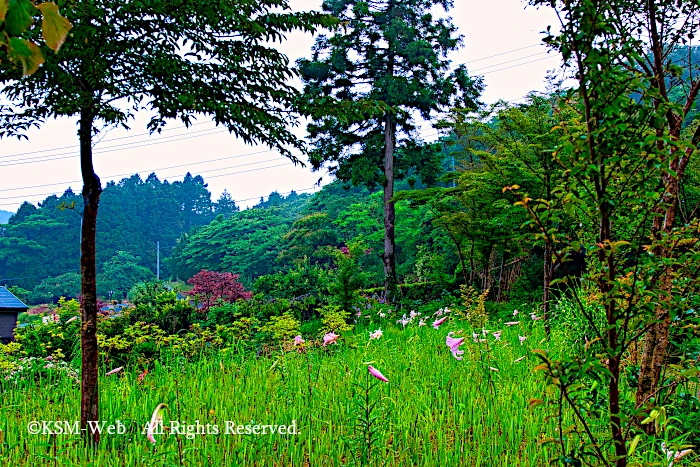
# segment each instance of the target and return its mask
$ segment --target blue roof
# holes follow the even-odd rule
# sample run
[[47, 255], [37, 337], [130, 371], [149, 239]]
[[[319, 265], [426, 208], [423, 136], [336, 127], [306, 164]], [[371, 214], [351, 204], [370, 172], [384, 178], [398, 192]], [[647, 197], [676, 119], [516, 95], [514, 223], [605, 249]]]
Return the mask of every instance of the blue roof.
[[0, 310], [15, 309], [19, 310], [22, 309], [26, 310], [29, 307], [21, 301], [4, 287], [0, 286]]

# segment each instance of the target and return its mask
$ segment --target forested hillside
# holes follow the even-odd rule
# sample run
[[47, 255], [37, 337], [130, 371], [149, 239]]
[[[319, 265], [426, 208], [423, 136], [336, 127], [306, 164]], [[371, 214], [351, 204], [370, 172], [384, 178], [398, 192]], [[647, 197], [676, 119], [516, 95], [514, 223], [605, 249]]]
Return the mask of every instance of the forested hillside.
[[[106, 297], [111, 289], [117, 299], [133, 285], [132, 281], [155, 278], [157, 241], [161, 246], [161, 254], [167, 256], [181, 235], [194, 227], [207, 224], [217, 213], [228, 214], [238, 210], [227, 195], [217, 202], [212, 202], [210, 193], [201, 176], [188, 175], [182, 180], [171, 183], [167, 181], [161, 182], [154, 174], [143, 180], [137, 175], [107, 185], [102, 196], [101, 210], [105, 214], [99, 218], [97, 230], [99, 252], [97, 256], [98, 272], [104, 272], [105, 268], [125, 268], [133, 271], [133, 278], [126, 277], [118, 284], [105, 280], [101, 281], [100, 294]], [[67, 296], [76, 296], [79, 291], [80, 213], [83, 199], [77, 194], [69, 190], [59, 196], [48, 196], [38, 207], [25, 202], [0, 231], [0, 269], [4, 284], [17, 286], [30, 290], [46, 280], [43, 289], [59, 288]], [[46, 291], [35, 299], [56, 301], [61, 294], [52, 294]], [[167, 266], [161, 265], [161, 276], [168, 277]]]

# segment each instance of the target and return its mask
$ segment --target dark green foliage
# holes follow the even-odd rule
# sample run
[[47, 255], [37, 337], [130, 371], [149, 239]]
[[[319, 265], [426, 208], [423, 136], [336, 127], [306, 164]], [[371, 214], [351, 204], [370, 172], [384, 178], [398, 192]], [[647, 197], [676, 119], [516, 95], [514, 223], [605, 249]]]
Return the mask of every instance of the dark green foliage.
[[20, 300], [26, 304], [28, 303], [28, 299], [29, 297], [30, 291], [27, 290], [17, 286], [9, 286], [11, 287], [7, 287], [7, 290], [14, 295]]
[[300, 262], [294, 267], [268, 275], [261, 276], [255, 282], [253, 286], [254, 293], [277, 299], [284, 298], [289, 299], [300, 298], [306, 295], [311, 295], [319, 297], [325, 293], [327, 287], [328, 277], [328, 271], [317, 265], [312, 265], [307, 261], [305, 262]]
[[151, 270], [139, 265], [139, 259], [132, 254], [122, 251], [118, 251], [116, 255], [104, 264], [102, 271], [97, 278], [98, 294], [109, 299], [118, 300], [124, 299], [131, 288], [136, 284], [154, 278], [154, 275]]
[[130, 308], [126, 314], [125, 323], [132, 324], [139, 322], [157, 325], [161, 329], [170, 334], [174, 334], [182, 330], [187, 330], [196, 319], [196, 311], [193, 305], [187, 300], [178, 298], [177, 292], [167, 288], [162, 282], [154, 281], [138, 285], [129, 293], [135, 308]]
[[[166, 277], [169, 273], [165, 259], [169, 257], [177, 240], [187, 229], [207, 224], [213, 219], [211, 196], [201, 176], [186, 175], [183, 180], [172, 183], [160, 180], [153, 173], [144, 181], [137, 175], [123, 179], [117, 183], [108, 183], [101, 196], [100, 211], [97, 227], [97, 272], [104, 273], [103, 266], [121, 251], [136, 256], [138, 266], [156, 273], [156, 242], [161, 241], [161, 275]], [[0, 278], [23, 278], [10, 282], [31, 289], [43, 279], [79, 269], [80, 206], [83, 200], [69, 189], [61, 197], [49, 196], [37, 207], [27, 203], [23, 204], [0, 235]], [[129, 284], [125, 283], [119, 290], [124, 294], [138, 281], [148, 279], [143, 269], [137, 281]], [[98, 284], [100, 296], [107, 297], [107, 292], [115, 287]]]
[[284, 245], [278, 256], [278, 260], [281, 265], [287, 266], [296, 262], [307, 260], [314, 264], [326, 264], [332, 261], [334, 249], [340, 246], [341, 242], [335, 228], [332, 224], [327, 213], [319, 212], [300, 217], [293, 223], [289, 232], [284, 235], [283, 239]]
[[214, 206], [214, 213], [217, 215], [224, 215], [224, 217], [229, 217], [232, 213], [240, 211], [240, 208], [236, 204], [231, 195], [225, 188], [220, 197]]
[[360, 259], [365, 255], [366, 245], [360, 241], [356, 241], [349, 244], [349, 246], [336, 251], [335, 258], [335, 267], [331, 270], [328, 287], [329, 299], [330, 303], [338, 306], [343, 312], [351, 312], [353, 308], [358, 302], [361, 289], [366, 286], [366, 275], [363, 271], [360, 264]]
[[46, 278], [58, 276], [79, 269], [79, 241], [80, 215], [72, 209], [59, 209], [63, 206], [69, 206], [80, 199], [69, 189], [60, 198], [53, 195], [46, 198], [37, 208], [25, 202], [11, 219], [8, 225], [0, 231], [0, 280], [4, 277], [13, 278], [12, 284], [29, 289], [34, 287]]
[[80, 274], [76, 272], [70, 272], [58, 276], [45, 279], [38, 284], [29, 295], [28, 299], [30, 304], [51, 303], [56, 303], [61, 297], [70, 298], [76, 298], [80, 296], [81, 288]]
[[184, 279], [191, 277], [202, 269], [217, 271], [230, 271], [240, 275], [243, 282], [249, 284], [258, 276], [272, 273], [277, 269], [276, 260], [281, 250], [283, 238], [294, 220], [295, 215], [303, 205], [305, 199], [301, 198], [290, 202], [281, 207], [251, 209], [233, 213], [227, 218], [219, 216], [207, 226], [188, 234], [181, 238], [173, 252], [173, 258], [167, 263], [174, 276]]

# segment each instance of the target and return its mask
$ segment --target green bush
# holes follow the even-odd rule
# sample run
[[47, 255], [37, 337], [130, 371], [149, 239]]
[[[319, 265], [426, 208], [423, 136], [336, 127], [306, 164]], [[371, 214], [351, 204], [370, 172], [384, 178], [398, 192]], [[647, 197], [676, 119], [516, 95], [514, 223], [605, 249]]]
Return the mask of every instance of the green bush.
[[348, 244], [348, 246], [336, 251], [335, 259], [335, 267], [331, 272], [330, 277], [330, 281], [327, 288], [330, 295], [329, 298], [330, 303], [336, 305], [342, 310], [349, 313], [358, 302], [360, 296], [360, 292], [366, 283], [366, 275], [363, 271], [360, 265], [360, 258], [365, 255], [366, 247], [362, 240], [358, 239]]
[[287, 269], [276, 273], [259, 277], [255, 282], [253, 286], [253, 290], [255, 294], [262, 294], [266, 297], [278, 299], [283, 298], [288, 299], [292, 299], [309, 295], [317, 296], [324, 293], [328, 286], [328, 272], [319, 266], [315, 265], [310, 265], [308, 260], [299, 264], [294, 268]]
[[51, 311], [60, 317], [58, 321], [52, 320], [48, 323], [44, 324], [38, 321], [23, 327], [18, 327], [15, 331], [15, 339], [21, 346], [23, 355], [30, 357], [43, 358], [48, 357], [70, 361], [79, 356], [80, 352], [80, 321], [79, 317], [80, 305], [75, 299], [67, 300], [61, 297], [56, 308]]

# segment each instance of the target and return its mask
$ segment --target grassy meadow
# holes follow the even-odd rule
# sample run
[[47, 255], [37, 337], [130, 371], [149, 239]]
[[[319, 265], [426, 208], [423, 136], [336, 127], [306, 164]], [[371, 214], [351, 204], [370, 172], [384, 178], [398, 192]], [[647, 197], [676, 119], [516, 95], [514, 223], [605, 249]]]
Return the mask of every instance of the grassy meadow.
[[[542, 407], [529, 408], [529, 399], [543, 396], [541, 375], [531, 372], [537, 361], [528, 351], [545, 345], [540, 323], [529, 323], [513, 327], [494, 324], [491, 328], [504, 330], [498, 341], [489, 333], [485, 342], [474, 341], [470, 330], [464, 333], [463, 360], [457, 361], [445, 343], [447, 332], [460, 330], [448, 321], [437, 330], [429, 325], [389, 326], [379, 339], [370, 340], [366, 329], [345, 333], [335, 345], [311, 347], [300, 353], [292, 349], [261, 353], [239, 351], [233, 348], [199, 358], [195, 363], [163, 358], [139, 381], [139, 370], [127, 367], [117, 374], [100, 376], [100, 419], [110, 423], [120, 420], [127, 428], [126, 434], [103, 434], [98, 449], [86, 448], [77, 435], [30, 435], [26, 425], [33, 420], [79, 420], [79, 385], [68, 377], [16, 383], [0, 380], [0, 466], [193, 466], [218, 465], [301, 466], [383, 465], [538, 466], [549, 464], [548, 452], [537, 443], [554, 436], [555, 424]], [[155, 435], [156, 445], [149, 442], [142, 429], [159, 403], [165, 403], [164, 427], [173, 419], [189, 424], [217, 424], [223, 432], [226, 420], [242, 424], [291, 424], [294, 419], [300, 434], [244, 434], [194, 435]], [[375, 367], [389, 379], [388, 384], [369, 376], [368, 365]], [[528, 335], [522, 345], [518, 335]]]

